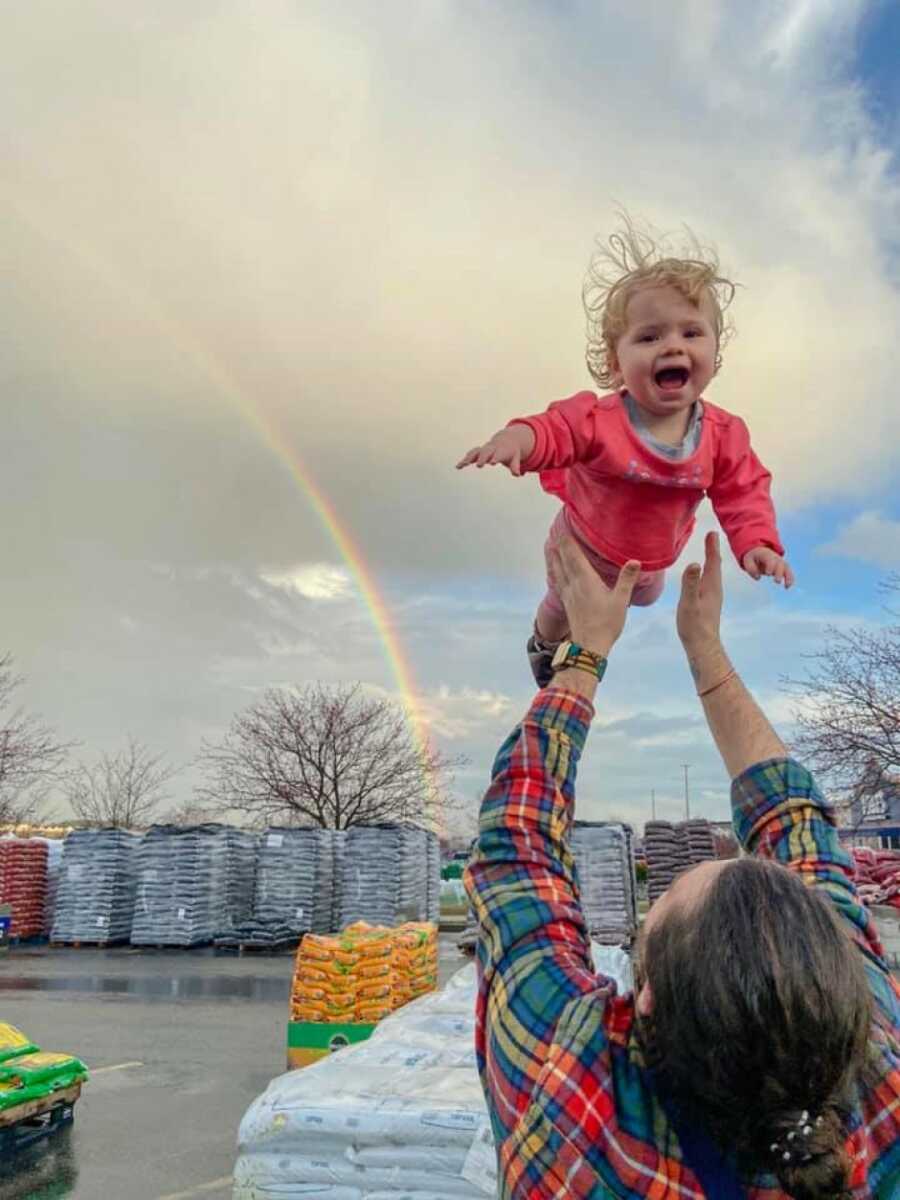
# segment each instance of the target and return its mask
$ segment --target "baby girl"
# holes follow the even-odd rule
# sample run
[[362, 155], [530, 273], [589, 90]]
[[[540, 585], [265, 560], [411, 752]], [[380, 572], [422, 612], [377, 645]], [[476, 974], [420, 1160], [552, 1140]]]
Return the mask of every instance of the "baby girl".
[[[650, 606], [663, 591], [665, 569], [677, 560], [694, 527], [696, 509], [707, 494], [740, 565], [754, 580], [766, 575], [788, 588], [795, 581], [778, 534], [770, 492], [771, 476], [754, 453], [744, 421], [703, 399], [704, 390], [718, 371], [727, 330], [724, 316], [735, 286], [720, 275], [715, 254], [695, 244], [690, 257], [668, 257], [649, 234], [638, 231], [626, 217], [624, 228], [593, 256], [583, 294], [588, 322], [587, 369], [606, 394], [584, 391], [550, 405], [546, 413], [514, 419], [486, 443], [468, 452], [456, 466], [504, 464], [513, 475], [536, 471], [545, 490], [558, 496], [563, 505], [551, 527], [548, 544], [563, 534], [574, 536], [601, 577], [611, 587], [627, 560], [639, 559], [642, 569], [631, 603]], [[566, 614], [550, 579], [527, 648], [538, 686], [549, 683], [554, 652], [568, 633]]]

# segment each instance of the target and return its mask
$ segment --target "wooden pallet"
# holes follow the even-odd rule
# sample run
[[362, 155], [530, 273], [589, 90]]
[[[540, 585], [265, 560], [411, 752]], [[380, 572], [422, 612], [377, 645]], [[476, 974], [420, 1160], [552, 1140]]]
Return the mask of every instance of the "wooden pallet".
[[22, 1121], [29, 1120], [47, 1111], [60, 1104], [75, 1104], [81, 1093], [82, 1085], [78, 1083], [69, 1088], [55, 1092], [45, 1097], [29, 1101], [22, 1105], [0, 1111], [0, 1128], [14, 1125]]
[[236, 945], [215, 945], [215, 954], [242, 956], [246, 954], [261, 956], [269, 955], [292, 954], [297, 950], [300, 938], [271, 945], [261, 945], [253, 943], [240, 943]]
[[81, 1093], [81, 1084], [76, 1084], [69, 1088], [60, 1090], [40, 1099], [33, 1100], [18, 1106], [0, 1111], [0, 1161], [18, 1153], [33, 1144], [59, 1132], [71, 1125], [74, 1118], [74, 1106]]
[[52, 940], [48, 943], [51, 948], [56, 949], [104, 949], [129, 945], [126, 939], [119, 939], [111, 941], [93, 941], [84, 939], [71, 941], [57, 940]]
[[209, 947], [212, 943], [208, 941], [186, 944], [157, 944], [145, 943], [131, 944], [131, 949], [136, 952], [146, 951], [151, 952], [162, 952], [185, 953], [192, 951], [201, 950]]

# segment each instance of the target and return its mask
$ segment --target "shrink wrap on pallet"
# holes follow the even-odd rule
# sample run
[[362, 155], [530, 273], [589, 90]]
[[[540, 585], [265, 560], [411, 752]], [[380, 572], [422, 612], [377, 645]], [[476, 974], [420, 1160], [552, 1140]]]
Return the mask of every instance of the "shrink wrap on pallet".
[[155, 825], [145, 835], [136, 856], [137, 889], [131, 938], [132, 945], [191, 946], [211, 941], [218, 934], [247, 920], [252, 902], [257, 835], [222, 824], [210, 823], [191, 827]]
[[128, 940], [131, 931], [136, 889], [136, 852], [141, 840], [138, 835], [119, 829], [87, 829], [73, 831], [64, 841], [51, 938], [56, 941], [106, 944]]
[[570, 845], [575, 859], [582, 905], [589, 931], [599, 941], [610, 944], [621, 944], [629, 941], [637, 930], [637, 895], [633, 848], [633, 832], [630, 826], [620, 823], [604, 822], [596, 823], [576, 821], [573, 826]]
[[[474, 1057], [475, 966], [469, 963], [441, 990], [411, 1003], [381, 1022], [368, 1040], [346, 1048], [316, 1064], [277, 1077], [247, 1111], [239, 1129], [239, 1155], [234, 1174], [234, 1200], [480, 1200], [496, 1194], [496, 1162], [486, 1107]], [[628, 957], [620, 948], [593, 946], [596, 968], [614, 977], [622, 990], [631, 986]]]

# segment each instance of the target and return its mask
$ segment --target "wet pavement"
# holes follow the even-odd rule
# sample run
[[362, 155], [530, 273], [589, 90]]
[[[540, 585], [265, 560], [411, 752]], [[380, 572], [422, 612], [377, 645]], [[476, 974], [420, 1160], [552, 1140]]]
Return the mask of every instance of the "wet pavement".
[[[69, 1196], [78, 1200], [223, 1200], [230, 1195], [238, 1124], [249, 1104], [283, 1068], [292, 955], [215, 956], [211, 951], [139, 952], [127, 948], [106, 950], [65, 950], [40, 947], [0, 956], [0, 1020], [13, 1023], [44, 1049], [67, 1051], [85, 1060], [93, 1073], [75, 1110], [74, 1127], [16, 1161], [14, 1172], [0, 1160], [0, 1200], [47, 1200]], [[441, 983], [464, 964], [451, 937], [441, 936]]]

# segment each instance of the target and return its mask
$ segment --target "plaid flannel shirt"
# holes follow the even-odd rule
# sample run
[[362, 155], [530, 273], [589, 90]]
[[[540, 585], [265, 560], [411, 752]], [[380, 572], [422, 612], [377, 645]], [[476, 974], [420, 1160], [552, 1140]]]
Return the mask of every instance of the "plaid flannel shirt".
[[[592, 705], [576, 694], [552, 687], [538, 694], [525, 718], [501, 746], [481, 811], [479, 839], [464, 879], [479, 921], [476, 1053], [498, 1153], [501, 1197], [517, 1200], [605, 1200], [702, 1200], [704, 1193], [652, 1088], [636, 1038], [633, 994], [618, 995], [613, 981], [594, 973], [568, 836], [573, 817], [576, 767], [593, 713]], [[780, 861], [831, 897], [862, 952], [876, 1003], [871, 1045], [879, 1082], [862, 1094], [847, 1147], [854, 1164], [854, 1198], [897, 1200], [900, 1195], [900, 989], [887, 968], [873, 922], [857, 897], [850, 858], [839, 844], [832, 813], [808, 771], [790, 758], [756, 764], [732, 783], [734, 827], [745, 850]], [[748, 1191], [748, 1200], [786, 1200], [773, 1175], [761, 1174]]]

